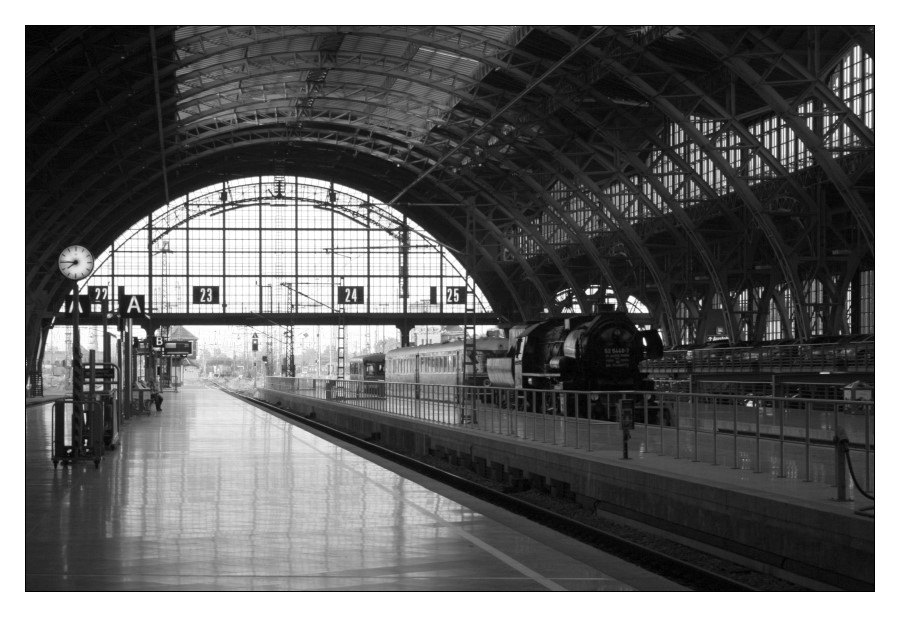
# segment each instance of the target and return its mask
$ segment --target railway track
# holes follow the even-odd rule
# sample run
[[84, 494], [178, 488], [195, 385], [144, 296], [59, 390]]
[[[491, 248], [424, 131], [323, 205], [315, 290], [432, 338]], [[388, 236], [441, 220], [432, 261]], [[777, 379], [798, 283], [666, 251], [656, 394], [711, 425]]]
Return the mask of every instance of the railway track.
[[472, 472], [455, 468], [435, 457], [417, 458], [384, 447], [372, 441], [349, 434], [301, 415], [244, 394], [215, 385], [221, 390], [264, 410], [311, 428], [398, 464], [490, 503], [504, 508], [669, 579], [695, 591], [802, 591], [806, 588], [689, 546], [645, 530], [594, 516], [572, 504], [564, 504], [536, 491], [509, 492], [508, 487], [500, 487]]

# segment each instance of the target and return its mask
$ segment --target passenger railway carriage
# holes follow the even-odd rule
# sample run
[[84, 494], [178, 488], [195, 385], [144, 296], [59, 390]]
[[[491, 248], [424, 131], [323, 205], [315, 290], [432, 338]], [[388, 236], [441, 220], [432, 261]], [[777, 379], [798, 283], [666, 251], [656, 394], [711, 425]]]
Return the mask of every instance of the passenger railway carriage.
[[385, 353], [375, 353], [349, 358], [348, 376], [349, 380], [356, 383], [351, 387], [356, 395], [364, 394], [375, 396], [384, 396], [385, 368]]
[[463, 361], [464, 344], [462, 340], [439, 344], [400, 348], [389, 351], [386, 355], [385, 378], [388, 383], [417, 384], [425, 386], [490, 386], [487, 373], [487, 358], [503, 356], [508, 350], [508, 342], [506, 338], [488, 337], [474, 340], [474, 358], [467, 359], [464, 368]]

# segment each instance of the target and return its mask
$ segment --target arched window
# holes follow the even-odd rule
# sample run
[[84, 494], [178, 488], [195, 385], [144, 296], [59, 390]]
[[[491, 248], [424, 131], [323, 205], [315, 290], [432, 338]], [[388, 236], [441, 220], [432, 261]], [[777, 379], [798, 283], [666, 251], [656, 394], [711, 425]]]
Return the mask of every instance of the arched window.
[[[328, 313], [342, 310], [347, 313], [464, 313], [472, 299], [463, 268], [452, 252], [404, 215], [351, 188], [319, 180], [292, 177], [256, 176], [214, 185], [176, 199], [134, 225], [98, 258], [98, 267], [87, 285], [107, 286], [114, 301], [120, 287], [128, 294], [144, 294], [150, 313], [190, 314], [195, 313]], [[479, 288], [474, 290], [475, 312], [491, 311]]]

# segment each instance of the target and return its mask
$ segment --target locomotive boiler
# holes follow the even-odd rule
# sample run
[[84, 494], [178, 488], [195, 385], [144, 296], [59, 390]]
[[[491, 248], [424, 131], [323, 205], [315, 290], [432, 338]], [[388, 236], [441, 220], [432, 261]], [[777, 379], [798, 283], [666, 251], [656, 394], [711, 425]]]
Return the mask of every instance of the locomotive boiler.
[[[567, 392], [593, 392], [631, 390], [652, 390], [653, 384], [641, 369], [640, 361], [662, 357], [663, 347], [659, 333], [655, 330], [638, 330], [627, 313], [608, 311], [596, 314], [557, 318], [510, 328], [510, 345], [507, 355], [502, 358], [492, 358], [487, 361], [488, 375], [492, 386], [513, 388], [519, 391], [536, 390], [557, 390]], [[565, 407], [566, 397], [559, 397], [558, 407]], [[601, 415], [608, 416], [607, 403]], [[594, 408], [599, 397], [594, 396]]]

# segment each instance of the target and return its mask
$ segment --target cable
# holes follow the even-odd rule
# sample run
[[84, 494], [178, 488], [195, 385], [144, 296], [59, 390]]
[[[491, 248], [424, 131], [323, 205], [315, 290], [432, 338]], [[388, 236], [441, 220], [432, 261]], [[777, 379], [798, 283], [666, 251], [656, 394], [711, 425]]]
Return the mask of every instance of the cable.
[[854, 471], [852, 463], [850, 456], [849, 448], [845, 447], [844, 451], [848, 467], [850, 471], [851, 476], [853, 480], [857, 490], [864, 496], [874, 502], [875, 500], [874, 496], [867, 493], [862, 489]]

